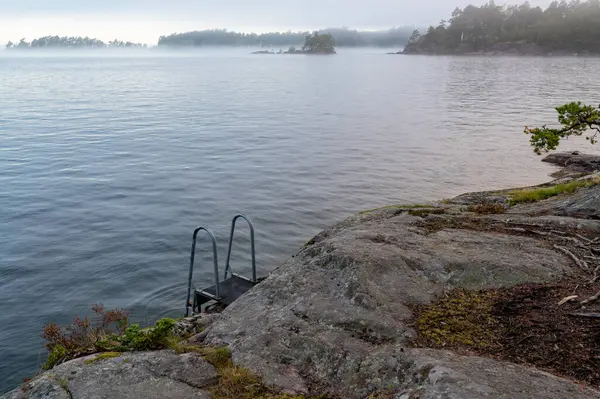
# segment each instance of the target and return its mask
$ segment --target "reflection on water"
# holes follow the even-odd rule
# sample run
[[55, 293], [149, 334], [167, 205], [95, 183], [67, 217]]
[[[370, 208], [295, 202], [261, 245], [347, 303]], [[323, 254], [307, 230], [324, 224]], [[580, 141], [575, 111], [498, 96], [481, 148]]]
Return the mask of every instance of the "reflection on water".
[[[533, 184], [544, 180], [552, 169], [533, 155], [522, 132], [524, 123], [541, 124], [555, 119], [551, 107], [573, 99], [597, 102], [600, 60], [569, 58], [404, 57], [383, 55], [373, 50], [342, 52], [336, 57], [258, 57], [235, 51], [180, 57], [2, 57], [0, 64], [0, 310], [3, 324], [0, 334], [0, 391], [8, 389], [36, 370], [42, 345], [38, 332], [49, 319], [63, 324], [95, 302], [131, 310], [138, 321], [149, 321], [167, 315], [179, 316], [184, 311], [185, 287], [192, 230], [199, 224], [210, 225], [217, 234], [223, 264], [230, 219], [238, 210], [251, 215], [257, 228], [258, 268], [264, 274], [280, 264], [320, 229], [357, 211], [392, 203], [432, 200], [474, 190]], [[247, 230], [240, 224], [232, 265], [240, 272], [249, 273]], [[208, 244], [200, 241], [197, 285], [211, 284]]]

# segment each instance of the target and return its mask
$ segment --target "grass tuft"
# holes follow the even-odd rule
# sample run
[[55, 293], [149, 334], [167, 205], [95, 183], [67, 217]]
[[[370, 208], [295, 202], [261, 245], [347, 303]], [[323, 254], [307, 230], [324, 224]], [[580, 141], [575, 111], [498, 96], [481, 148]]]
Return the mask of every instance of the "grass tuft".
[[600, 184], [600, 178], [594, 178], [596, 179], [582, 180], [574, 180], [568, 183], [559, 184], [548, 187], [542, 187], [534, 189], [517, 190], [510, 193], [510, 197], [509, 204], [513, 205], [521, 203], [529, 203], [544, 200], [562, 194], [571, 194], [582, 188], [589, 187]]

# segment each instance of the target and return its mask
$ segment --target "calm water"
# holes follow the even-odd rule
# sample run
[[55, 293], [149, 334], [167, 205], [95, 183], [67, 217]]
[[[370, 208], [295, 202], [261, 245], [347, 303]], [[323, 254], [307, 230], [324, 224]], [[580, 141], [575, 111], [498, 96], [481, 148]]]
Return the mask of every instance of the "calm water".
[[[141, 53], [136, 56], [72, 56], [0, 57], [0, 392], [11, 388], [37, 369], [46, 356], [38, 333], [48, 320], [65, 323], [78, 314], [86, 314], [93, 302], [132, 310], [135, 319], [145, 323], [166, 315], [179, 316], [183, 312], [191, 232], [199, 224], [211, 225], [220, 242], [222, 262], [230, 217], [239, 210], [249, 214], [256, 224], [259, 274], [265, 274], [279, 265], [320, 229], [355, 212], [387, 204], [438, 199], [468, 191], [540, 183], [553, 169], [531, 153], [521, 126], [554, 121], [552, 107], [575, 98], [598, 103], [600, 59], [550, 58], [443, 58], [387, 56], [381, 50], [343, 51], [336, 57], [249, 56], [245, 51], [212, 51], [194, 55]], [[248, 272], [249, 262], [242, 228], [233, 264], [240, 272]], [[201, 256], [196, 285], [210, 284], [209, 259]]]

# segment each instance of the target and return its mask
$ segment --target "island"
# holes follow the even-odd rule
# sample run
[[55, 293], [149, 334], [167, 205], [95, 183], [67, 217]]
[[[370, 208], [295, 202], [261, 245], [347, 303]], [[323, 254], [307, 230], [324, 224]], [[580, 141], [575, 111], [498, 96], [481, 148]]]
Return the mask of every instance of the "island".
[[28, 49], [93, 49], [116, 48], [147, 48], [147, 44], [135, 43], [127, 41], [126, 42], [116, 39], [106, 43], [103, 41], [95, 38], [83, 37], [70, 37], [66, 36], [62, 37], [56, 36], [47, 36], [43, 37], [37, 38], [28, 43], [23, 37], [17, 44], [10, 41], [6, 44], [6, 49], [11, 50], [15, 49], [19, 50]]
[[305, 36], [305, 42], [302, 48], [299, 49], [292, 45], [287, 51], [279, 50], [279, 52], [274, 52], [270, 50], [263, 50], [254, 52], [250, 54], [266, 55], [281, 54], [327, 55], [336, 54], [335, 45], [335, 40], [331, 33], [322, 34], [316, 31], [311, 34]]
[[592, 0], [584, 1], [560, 2], [554, 1], [544, 10], [539, 7], [532, 7], [527, 3], [505, 7], [499, 6], [492, 1], [480, 7], [470, 5], [462, 9], [456, 7], [449, 21], [442, 20], [437, 27], [431, 26], [424, 35], [415, 30], [401, 54], [452, 55], [458, 54], [465, 55], [481, 54], [486, 55], [600, 55], [600, 2]]

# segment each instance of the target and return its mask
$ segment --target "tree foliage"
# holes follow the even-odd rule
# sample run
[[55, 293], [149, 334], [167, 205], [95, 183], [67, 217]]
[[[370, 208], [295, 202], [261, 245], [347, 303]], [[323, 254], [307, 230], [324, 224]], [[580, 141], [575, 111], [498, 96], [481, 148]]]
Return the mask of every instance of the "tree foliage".
[[26, 49], [49, 48], [133, 48], [148, 47], [144, 44], [134, 43], [128, 41], [126, 42], [120, 41], [116, 39], [107, 43], [104, 42], [98, 39], [86, 37], [72, 37], [47, 36], [43, 37], [37, 38], [28, 43], [23, 37], [17, 45], [11, 42], [7, 42], [6, 49]]
[[[195, 47], [204, 46], [276, 46], [286, 47], [291, 46], [302, 46], [310, 32], [275, 32], [259, 34], [253, 33], [242, 33], [225, 30], [202, 30], [159, 37], [158, 46], [191, 46]], [[390, 47], [404, 45], [410, 36], [413, 28], [394, 28], [389, 30], [368, 32], [342, 28], [338, 29], [326, 29], [318, 31], [319, 35], [330, 33], [335, 39], [336, 45], [351, 47], [371, 46]]]
[[537, 155], [557, 148], [561, 140], [573, 136], [580, 136], [587, 132], [592, 132], [585, 138], [592, 144], [596, 143], [600, 134], [600, 106], [596, 107], [582, 104], [581, 102], [572, 102], [555, 108], [558, 114], [558, 121], [562, 127], [560, 128], [549, 128], [545, 126], [534, 128], [525, 127], [525, 133], [531, 136], [529, 140]]
[[309, 54], [335, 54], [335, 41], [333, 37], [330, 33], [324, 34], [320, 34], [317, 32], [315, 32], [311, 35], [307, 35], [305, 38], [305, 43], [302, 49], [304, 53]]
[[553, 1], [545, 11], [538, 7], [531, 7], [529, 3], [504, 7], [498, 6], [492, 1], [480, 7], [469, 5], [463, 9], [456, 8], [448, 22], [443, 21], [436, 27], [431, 26], [426, 34], [419, 37], [418, 32], [406, 48], [410, 50], [437, 53], [477, 52], [496, 48], [503, 43], [534, 44], [548, 51], [562, 51], [600, 53], [600, 0], [592, 0], [584, 1], [574, 0], [568, 3], [564, 1]]

